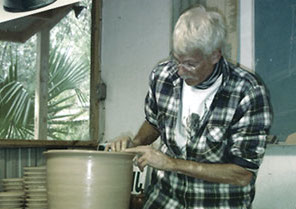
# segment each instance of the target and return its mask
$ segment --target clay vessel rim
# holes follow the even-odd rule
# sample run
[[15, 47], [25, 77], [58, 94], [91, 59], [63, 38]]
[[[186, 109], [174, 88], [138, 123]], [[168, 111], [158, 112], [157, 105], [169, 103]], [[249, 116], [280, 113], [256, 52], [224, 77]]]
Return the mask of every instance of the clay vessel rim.
[[51, 154], [87, 154], [104, 155], [112, 155], [117, 156], [115, 155], [122, 156], [135, 156], [136, 154], [137, 153], [125, 152], [114, 152], [104, 151], [86, 150], [50, 150], [43, 152], [44, 155]]

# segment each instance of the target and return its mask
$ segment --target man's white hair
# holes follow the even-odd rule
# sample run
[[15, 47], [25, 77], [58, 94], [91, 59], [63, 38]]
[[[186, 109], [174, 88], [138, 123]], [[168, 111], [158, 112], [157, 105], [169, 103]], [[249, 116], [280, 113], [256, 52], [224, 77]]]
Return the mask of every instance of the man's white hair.
[[182, 55], [186, 54], [191, 53], [199, 49], [203, 55], [210, 55], [213, 51], [217, 50], [223, 50], [226, 34], [225, 23], [223, 17], [219, 13], [212, 11], [207, 11], [203, 6], [199, 5], [192, 8], [183, 13], [179, 18], [175, 26], [173, 34], [173, 49], [176, 54]]

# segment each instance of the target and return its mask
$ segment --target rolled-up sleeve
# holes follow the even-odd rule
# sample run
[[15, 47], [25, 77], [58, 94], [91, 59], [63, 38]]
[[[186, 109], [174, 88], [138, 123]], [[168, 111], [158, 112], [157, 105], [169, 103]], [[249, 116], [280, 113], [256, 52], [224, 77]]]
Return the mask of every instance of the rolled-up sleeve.
[[158, 111], [156, 99], [155, 94], [156, 87], [155, 74], [155, 70], [153, 70], [150, 75], [149, 78], [149, 87], [145, 100], [145, 115], [146, 119], [149, 123], [155, 127], [157, 127], [157, 115]]
[[230, 139], [229, 160], [233, 163], [239, 165], [256, 173], [262, 161], [263, 157], [265, 153], [266, 144], [266, 140], [272, 123], [272, 110], [270, 102], [268, 97], [267, 97], [265, 88], [262, 86], [258, 86], [250, 90], [241, 101], [237, 110], [237, 114], [241, 116], [238, 121], [231, 127], [230, 134]]

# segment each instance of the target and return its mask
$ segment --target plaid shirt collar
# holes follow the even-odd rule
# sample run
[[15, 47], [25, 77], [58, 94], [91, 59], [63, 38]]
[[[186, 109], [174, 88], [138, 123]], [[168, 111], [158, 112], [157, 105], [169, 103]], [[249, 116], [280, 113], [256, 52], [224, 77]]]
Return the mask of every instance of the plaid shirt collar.
[[[173, 82], [171, 83], [175, 86], [181, 85], [182, 87], [182, 80], [179, 76], [177, 72], [178, 70], [177, 66], [172, 62], [168, 61], [167, 66], [169, 69], [168, 74], [169, 72], [169, 79]], [[217, 64], [216, 64], [215, 68], [220, 68], [222, 72], [221, 72], [223, 75], [224, 82], [222, 82], [222, 86], [223, 84], [223, 83], [227, 82], [228, 78], [229, 71], [229, 67], [227, 61], [223, 58], [225, 57], [221, 57], [221, 58]]]

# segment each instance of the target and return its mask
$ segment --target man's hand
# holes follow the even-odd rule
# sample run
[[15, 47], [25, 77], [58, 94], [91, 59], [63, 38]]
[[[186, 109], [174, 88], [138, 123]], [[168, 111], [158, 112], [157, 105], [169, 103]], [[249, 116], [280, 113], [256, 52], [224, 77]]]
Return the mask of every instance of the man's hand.
[[137, 160], [137, 165], [142, 172], [144, 168], [144, 167], [148, 165], [157, 169], [162, 170], [169, 170], [173, 164], [173, 159], [159, 151], [155, 149], [150, 146], [137, 146], [139, 147], [129, 148], [123, 151], [128, 152], [138, 153], [139, 155], [138, 159]]
[[132, 147], [134, 146], [132, 140], [129, 136], [120, 136], [122, 137], [118, 137], [115, 141], [111, 143], [106, 145], [105, 150], [105, 151], [109, 151], [111, 148], [111, 151], [120, 152], [118, 151], [123, 151], [127, 148]]
[[158, 130], [148, 122], [146, 120], [142, 125], [137, 134], [133, 139], [128, 135], [119, 136], [115, 141], [110, 143], [105, 147], [105, 151], [109, 151], [109, 150], [118, 152], [123, 151], [127, 148], [136, 147], [138, 146], [151, 144], [158, 138], [160, 134]]

